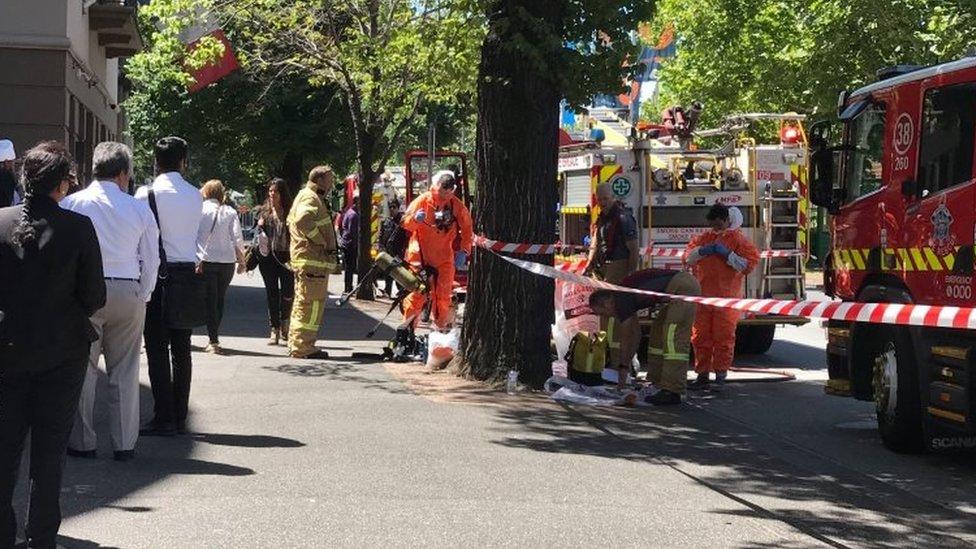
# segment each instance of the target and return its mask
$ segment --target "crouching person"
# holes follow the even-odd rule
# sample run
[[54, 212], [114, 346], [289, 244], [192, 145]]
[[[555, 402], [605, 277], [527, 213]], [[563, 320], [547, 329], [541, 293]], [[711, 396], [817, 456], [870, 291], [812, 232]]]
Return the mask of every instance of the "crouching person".
[[[647, 295], [606, 290], [599, 290], [590, 295], [590, 306], [596, 314], [614, 317], [620, 324], [621, 343], [619, 357], [619, 362], [616, 366], [621, 384], [627, 375], [641, 339], [638, 311], [656, 306], [662, 307], [650, 326], [650, 335], [647, 370], [649, 379], [659, 390], [647, 400], [654, 405], [672, 405], [680, 403], [685, 392], [687, 371], [689, 362], [691, 330], [695, 320], [696, 307], [694, 303]], [[657, 269], [648, 269], [635, 272], [622, 280], [621, 286], [676, 295], [699, 296], [701, 291], [698, 281], [688, 272]]]

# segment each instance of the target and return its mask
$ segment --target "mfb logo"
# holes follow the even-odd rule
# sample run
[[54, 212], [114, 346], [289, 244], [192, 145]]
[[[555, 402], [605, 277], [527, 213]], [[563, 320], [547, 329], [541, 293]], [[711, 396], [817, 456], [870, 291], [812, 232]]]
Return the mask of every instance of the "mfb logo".
[[716, 203], [728, 205], [736, 204], [741, 203], [743, 199], [741, 195], [728, 195], [726, 196], [721, 196], [716, 199]]

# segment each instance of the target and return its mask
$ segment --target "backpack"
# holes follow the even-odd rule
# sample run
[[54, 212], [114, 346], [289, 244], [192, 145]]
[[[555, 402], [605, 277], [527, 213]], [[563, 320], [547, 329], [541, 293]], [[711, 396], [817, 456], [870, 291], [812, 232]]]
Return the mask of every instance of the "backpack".
[[575, 382], [590, 386], [603, 385], [602, 373], [609, 360], [609, 342], [606, 332], [602, 331], [593, 333], [582, 331], [572, 337], [565, 359], [568, 365], [569, 378]]

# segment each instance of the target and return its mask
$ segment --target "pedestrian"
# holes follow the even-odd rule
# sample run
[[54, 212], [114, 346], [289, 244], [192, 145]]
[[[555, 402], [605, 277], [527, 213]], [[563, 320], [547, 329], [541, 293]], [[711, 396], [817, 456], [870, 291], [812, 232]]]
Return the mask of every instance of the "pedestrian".
[[359, 209], [359, 194], [357, 190], [353, 194], [352, 199], [340, 219], [339, 235], [338, 242], [342, 252], [344, 272], [344, 292], [349, 294], [353, 289], [353, 278], [357, 271], [359, 243], [359, 224], [360, 220]]
[[[658, 307], [649, 328], [647, 378], [658, 390], [647, 399], [649, 403], [657, 405], [672, 405], [680, 403], [685, 392], [690, 348], [690, 337], [696, 314], [696, 305], [688, 302], [641, 294], [603, 290], [597, 290], [591, 294], [589, 301], [591, 309], [598, 314], [613, 317], [619, 322], [621, 339], [620, 356], [616, 365], [620, 387], [629, 373], [641, 338], [640, 323], [637, 313], [645, 308]], [[660, 269], [646, 269], [634, 273], [624, 278], [620, 286], [675, 295], [698, 296], [701, 292], [699, 282], [688, 272]]]
[[16, 201], [17, 182], [14, 170], [16, 157], [15, 149], [13, 144], [10, 140], [4, 139], [0, 141], [0, 208], [8, 207], [14, 205]]
[[[712, 229], [693, 238], [687, 247], [685, 260], [700, 283], [703, 296], [712, 297], [738, 298], [743, 296], [744, 279], [755, 267], [759, 260], [759, 252], [753, 243], [737, 228], [732, 228], [732, 219], [739, 218], [742, 213], [730, 214], [730, 208], [722, 204], [715, 204], [705, 216]], [[699, 310], [692, 334], [697, 377], [690, 387], [694, 389], [704, 389], [710, 385], [709, 374], [714, 371], [717, 387], [724, 386], [728, 371], [732, 365], [735, 345], [735, 328], [741, 314], [738, 310], [708, 306], [703, 306]]]
[[290, 239], [286, 218], [292, 204], [292, 197], [286, 181], [280, 178], [275, 178], [268, 184], [266, 200], [258, 211], [256, 225], [259, 232], [259, 239], [265, 243], [259, 254], [258, 267], [265, 285], [268, 307], [271, 333], [269, 341], [269, 345], [278, 345], [282, 337], [287, 343], [289, 322], [294, 294], [294, 275], [289, 267], [290, 257]]
[[157, 226], [147, 205], [127, 194], [133, 168], [132, 153], [125, 144], [104, 141], [95, 147], [92, 162], [94, 181], [85, 189], [66, 197], [61, 204], [62, 208], [84, 215], [92, 221], [100, 244], [107, 296], [106, 304], [91, 317], [91, 322], [99, 338], [92, 346], [83, 388], [67, 455], [83, 458], [96, 458], [97, 441], [94, 423], [99, 358], [104, 355], [108, 385], [105, 399], [108, 404], [112, 445], [116, 461], [127, 461], [133, 459], [140, 426], [139, 364], [146, 305], [156, 285], [159, 262]]
[[[453, 323], [452, 305], [455, 269], [465, 265], [472, 246], [473, 234], [471, 214], [454, 192], [458, 182], [453, 173], [445, 170], [435, 174], [431, 181], [431, 189], [417, 197], [409, 206], [403, 218], [403, 227], [412, 234], [407, 252], [407, 261], [417, 267], [427, 270], [433, 278], [430, 290], [434, 323], [440, 331], [449, 329]], [[427, 295], [415, 291], [404, 300], [404, 323], [411, 328], [415, 328], [427, 302]]]
[[[402, 205], [397, 198], [390, 202], [388, 207], [390, 215], [381, 222], [379, 241], [379, 249], [391, 256], [398, 259], [403, 259], [411, 236], [402, 226], [402, 222], [404, 213]], [[394, 280], [388, 274], [385, 278], [385, 293], [392, 298]]]
[[226, 294], [235, 272], [241, 273], [245, 272], [243, 235], [237, 211], [226, 204], [226, 190], [221, 180], [210, 180], [202, 186], [200, 193], [204, 200], [197, 239], [201, 243], [200, 256], [200, 267], [206, 286], [207, 318], [207, 328], [209, 343], [205, 350], [209, 353], [218, 354], [223, 353], [219, 339], [219, 330], [223, 315]]
[[296, 358], [321, 359], [329, 357], [326, 352], [315, 347], [318, 331], [322, 325], [330, 275], [339, 271], [337, 242], [334, 225], [334, 216], [326, 199], [335, 182], [335, 174], [329, 166], [317, 166], [311, 170], [306, 186], [299, 192], [289, 212], [287, 221], [291, 240], [291, 264], [295, 273], [295, 293], [289, 329], [289, 356]]
[[26, 191], [24, 205], [0, 210], [0, 391], [0, 548], [14, 547], [17, 525], [12, 500], [26, 437], [30, 432], [29, 505], [26, 529], [27, 547], [54, 549], [61, 520], [59, 501], [65, 453], [85, 374], [91, 343], [98, 337], [87, 318], [105, 305], [106, 291], [98, 240], [92, 222], [84, 216], [58, 207], [74, 181], [70, 156], [59, 142], [43, 142], [28, 151], [23, 158], [23, 179]]
[[[618, 285], [624, 278], [635, 271], [638, 267], [639, 251], [637, 223], [631, 212], [620, 202], [616, 199], [609, 183], [603, 183], [597, 186], [595, 193], [600, 212], [592, 228], [588, 261], [585, 274], [589, 275], [594, 274], [605, 281]], [[611, 316], [603, 316], [601, 320], [601, 328], [606, 332], [610, 350], [611, 361], [617, 362], [621, 343], [617, 328], [617, 321]]]
[[[154, 400], [154, 417], [139, 433], [145, 436], [172, 436], [186, 432], [192, 372], [191, 344], [192, 326], [206, 320], [202, 278], [197, 275], [198, 236], [203, 200], [198, 189], [184, 179], [182, 173], [187, 166], [188, 148], [186, 141], [178, 137], [165, 137], [156, 142], [154, 149], [157, 177], [151, 184], [137, 190], [136, 198], [147, 202], [152, 210], [161, 234], [161, 270], [161, 279], [147, 305], [144, 335], [150, 382]], [[185, 322], [175, 322], [178, 317]]]

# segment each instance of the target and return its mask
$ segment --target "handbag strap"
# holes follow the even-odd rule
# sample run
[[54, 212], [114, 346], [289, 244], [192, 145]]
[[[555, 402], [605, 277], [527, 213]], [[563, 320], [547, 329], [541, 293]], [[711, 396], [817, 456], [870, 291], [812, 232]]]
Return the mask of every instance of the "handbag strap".
[[164, 279], [168, 277], [168, 266], [166, 252], [163, 244], [162, 229], [155, 194], [151, 184], [148, 188], [148, 200], [150, 208], [156, 221], [159, 232], [158, 246], [160, 258], [160, 264], [158, 278]]

